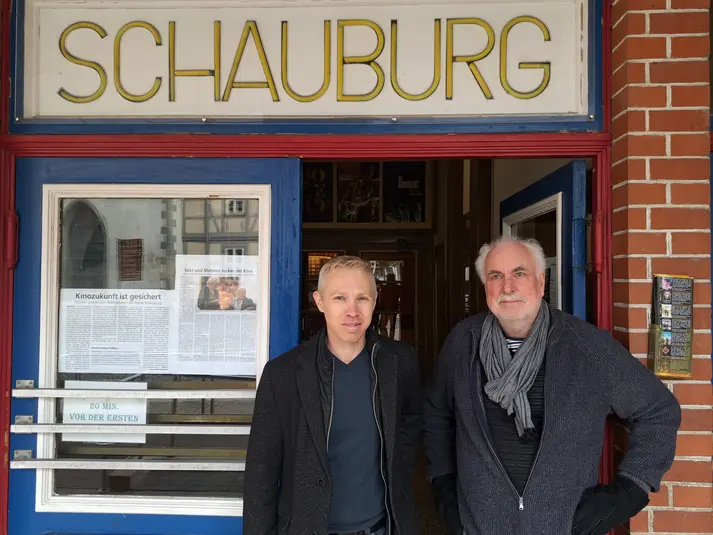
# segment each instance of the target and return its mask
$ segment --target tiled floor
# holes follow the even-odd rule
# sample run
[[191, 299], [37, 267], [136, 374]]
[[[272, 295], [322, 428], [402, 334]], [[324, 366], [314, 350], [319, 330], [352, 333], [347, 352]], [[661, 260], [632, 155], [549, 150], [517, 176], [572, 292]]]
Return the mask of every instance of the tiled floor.
[[426, 478], [426, 461], [425, 456], [422, 452], [418, 457], [415, 471], [414, 484], [414, 497], [421, 535], [446, 535], [436, 510], [430, 485]]

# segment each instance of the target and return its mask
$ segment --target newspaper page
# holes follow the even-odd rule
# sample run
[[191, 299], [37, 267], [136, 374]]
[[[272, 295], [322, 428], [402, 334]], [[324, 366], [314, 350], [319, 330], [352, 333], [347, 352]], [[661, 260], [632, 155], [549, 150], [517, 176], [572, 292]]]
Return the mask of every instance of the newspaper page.
[[257, 331], [258, 323], [257, 309], [260, 305], [256, 300], [259, 290], [259, 269], [257, 256], [237, 255], [176, 255], [176, 289], [178, 296], [177, 336], [171, 369], [175, 374], [207, 374], [227, 376], [254, 377], [256, 373], [256, 362], [258, 335]]
[[175, 307], [175, 293], [163, 290], [106, 290], [62, 289], [60, 295], [59, 336], [58, 345], [60, 373], [115, 373], [119, 374], [152, 373], [163, 374], [170, 373], [169, 341], [173, 336], [171, 314]]

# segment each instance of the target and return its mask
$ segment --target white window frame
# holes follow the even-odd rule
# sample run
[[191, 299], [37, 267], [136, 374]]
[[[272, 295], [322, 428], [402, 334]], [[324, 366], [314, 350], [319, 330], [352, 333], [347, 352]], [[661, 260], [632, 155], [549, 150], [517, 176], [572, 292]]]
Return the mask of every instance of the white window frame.
[[[245, 216], [247, 212], [247, 199], [241, 198], [233, 198], [231, 199], [226, 199], [224, 203], [224, 212], [226, 216]], [[233, 203], [233, 207], [237, 206], [237, 203], [240, 202], [243, 209], [236, 211], [229, 211], [228, 207], [231, 201]]]
[[514, 227], [518, 224], [548, 213], [555, 211], [556, 215], [556, 261], [557, 283], [557, 303], [552, 304], [558, 309], [562, 310], [562, 216], [563, 202], [562, 193], [560, 192], [522, 209], [502, 219], [502, 234], [505, 236], [515, 236]]
[[[43, 187], [43, 219], [39, 364], [38, 389], [57, 389], [59, 301], [60, 289], [59, 267], [60, 263], [60, 227], [61, 201], [66, 198], [77, 199], [135, 198], [140, 199], [174, 198], [185, 199], [197, 198], [258, 199], [259, 233], [258, 255], [260, 270], [258, 321], [258, 344], [256, 362], [256, 381], [258, 382], [269, 356], [271, 212], [271, 185], [237, 185], [81, 184], [48, 184]], [[36, 469], [36, 487], [35, 504], [37, 512], [151, 514], [239, 517], [243, 515], [243, 498], [157, 496], [87, 495], [71, 495], [59, 496], [54, 494], [54, 468], [41, 466]], [[44, 432], [37, 431], [36, 459], [53, 459], [56, 445], [56, 426], [48, 426]], [[64, 395], [38, 395], [38, 424], [56, 424], [55, 400]], [[98, 469], [97, 461], [73, 461], [73, 468]], [[255, 390], [234, 392], [229, 398], [254, 398]], [[135, 395], [153, 397], [152, 393], [136, 391]], [[229, 391], [221, 391], [219, 397], [228, 397]], [[186, 397], [179, 391], [172, 398]], [[111, 391], [104, 391], [103, 395], [111, 395]], [[212, 431], [208, 424], [205, 431]], [[215, 434], [222, 434], [214, 427]], [[198, 461], [195, 469], [201, 469]], [[177, 465], [172, 469], [183, 468]]]
[[[246, 254], [246, 248], [241, 246], [227, 246], [223, 248], [223, 254], [226, 255], [228, 251], [233, 251], [232, 256], [242, 256]], [[235, 254], [236, 251], [240, 251], [240, 254], [238, 255]]]

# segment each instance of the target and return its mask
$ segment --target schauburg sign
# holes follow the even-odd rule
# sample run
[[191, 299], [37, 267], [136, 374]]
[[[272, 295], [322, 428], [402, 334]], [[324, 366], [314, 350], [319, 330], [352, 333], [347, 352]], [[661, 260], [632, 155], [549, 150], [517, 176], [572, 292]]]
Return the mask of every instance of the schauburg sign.
[[89, 1], [28, 0], [24, 49], [26, 117], [150, 117], [223, 116], [227, 117], [456, 116], [584, 113], [587, 95], [586, 5], [579, 0], [432, 2], [422, 5], [391, 2], [273, 2], [143, 0]]

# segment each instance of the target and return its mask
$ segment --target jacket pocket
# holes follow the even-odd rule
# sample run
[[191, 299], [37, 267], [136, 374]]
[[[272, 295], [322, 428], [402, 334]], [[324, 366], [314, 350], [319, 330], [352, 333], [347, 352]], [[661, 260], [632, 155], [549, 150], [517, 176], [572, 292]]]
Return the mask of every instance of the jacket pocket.
[[291, 522], [291, 516], [286, 516], [279, 519], [279, 531], [283, 532], [287, 530], [288, 529]]

